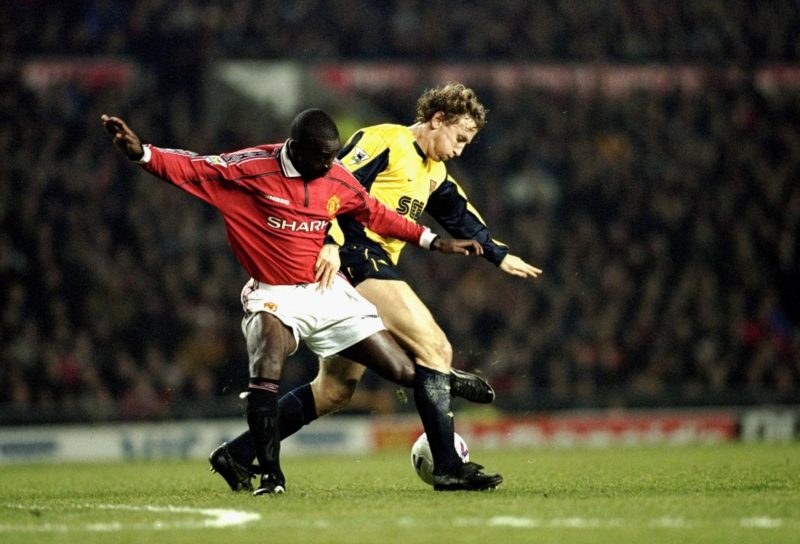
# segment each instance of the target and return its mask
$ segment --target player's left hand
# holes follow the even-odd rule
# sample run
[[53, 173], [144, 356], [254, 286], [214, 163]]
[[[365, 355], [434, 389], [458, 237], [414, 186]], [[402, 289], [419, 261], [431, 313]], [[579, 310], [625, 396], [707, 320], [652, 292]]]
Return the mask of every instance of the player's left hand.
[[315, 274], [315, 282], [318, 282], [318, 290], [323, 290], [332, 287], [335, 276], [338, 272], [341, 264], [339, 254], [339, 246], [336, 244], [324, 244], [316, 260], [314, 268]]
[[502, 271], [514, 276], [526, 278], [528, 277], [537, 278], [542, 272], [542, 270], [529, 264], [517, 256], [509, 253], [505, 257], [500, 263], [499, 267]]

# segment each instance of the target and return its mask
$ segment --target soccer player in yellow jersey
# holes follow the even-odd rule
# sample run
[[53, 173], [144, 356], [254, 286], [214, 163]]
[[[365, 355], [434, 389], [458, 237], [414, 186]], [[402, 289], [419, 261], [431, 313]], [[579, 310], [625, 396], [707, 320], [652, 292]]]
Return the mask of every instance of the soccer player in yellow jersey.
[[[460, 156], [486, 122], [486, 111], [472, 90], [461, 84], [450, 84], [427, 90], [417, 101], [415, 123], [411, 125], [383, 124], [359, 129], [339, 152], [339, 158], [374, 198], [416, 222], [425, 210], [453, 237], [474, 239], [483, 246], [483, 256], [509, 275], [535, 279], [542, 271], [510, 253], [507, 246], [493, 239], [482, 218], [453, 178], [447, 172], [445, 161]], [[334, 225], [330, 242], [339, 237], [338, 243], [326, 245], [319, 257], [329, 274], [340, 269], [362, 295], [375, 305], [387, 328], [414, 357], [417, 365], [451, 376], [449, 389], [455, 394], [476, 402], [490, 403], [495, 396], [491, 387], [474, 375], [451, 368], [452, 346], [426, 306], [403, 279], [396, 265], [405, 243], [397, 239], [383, 237], [348, 218], [338, 218], [343, 241]], [[311, 383], [300, 386], [282, 397], [280, 408], [281, 438], [289, 436], [318, 417], [341, 409], [348, 404], [365, 370], [364, 366], [341, 356], [321, 360], [318, 374]], [[212, 469], [220, 473], [235, 491], [250, 486], [249, 466], [253, 460], [246, 433], [213, 451], [210, 457]], [[432, 449], [448, 447], [453, 445], [431, 443]]]

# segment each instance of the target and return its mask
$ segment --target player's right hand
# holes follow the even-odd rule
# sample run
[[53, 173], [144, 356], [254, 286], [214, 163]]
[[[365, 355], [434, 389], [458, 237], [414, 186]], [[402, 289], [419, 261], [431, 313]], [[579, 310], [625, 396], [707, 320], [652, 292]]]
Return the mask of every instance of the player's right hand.
[[112, 142], [131, 160], [139, 160], [143, 156], [144, 152], [140, 139], [127, 125], [121, 118], [102, 114], [101, 120], [105, 128], [113, 137]]
[[318, 290], [322, 291], [332, 286], [334, 279], [340, 268], [339, 246], [336, 244], [324, 244], [317, 258], [314, 266], [315, 276], [315, 282], [318, 282]]
[[483, 255], [483, 248], [477, 241], [465, 239], [443, 239], [440, 237], [436, 237], [431, 245], [431, 249], [437, 251], [450, 254], [475, 255]]

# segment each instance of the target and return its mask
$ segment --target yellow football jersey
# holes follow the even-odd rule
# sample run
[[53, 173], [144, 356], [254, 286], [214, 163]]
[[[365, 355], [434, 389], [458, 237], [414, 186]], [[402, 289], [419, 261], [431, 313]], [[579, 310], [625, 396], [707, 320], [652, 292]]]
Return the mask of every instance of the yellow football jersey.
[[[444, 162], [429, 160], [416, 142], [409, 127], [396, 124], [382, 124], [361, 129], [354, 134], [339, 153], [339, 160], [362, 184], [370, 195], [398, 213], [417, 223], [425, 210], [454, 237], [475, 239], [483, 245], [485, 257], [497, 265], [507, 253], [508, 247], [492, 239], [482, 218], [470, 203], [463, 191], [448, 173]], [[346, 216], [340, 216], [330, 233], [338, 243], [377, 244], [386, 252], [393, 264], [397, 263], [405, 242], [381, 236]]]

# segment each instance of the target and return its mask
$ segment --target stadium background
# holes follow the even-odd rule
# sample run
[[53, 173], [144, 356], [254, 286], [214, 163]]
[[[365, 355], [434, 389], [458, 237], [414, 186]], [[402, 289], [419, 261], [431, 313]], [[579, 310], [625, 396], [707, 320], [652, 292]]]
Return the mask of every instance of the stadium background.
[[[237, 395], [246, 382], [246, 357], [239, 327], [239, 292], [246, 278], [233, 261], [216, 212], [138, 171], [112, 148], [99, 122], [101, 112], [122, 115], [146, 141], [207, 153], [284, 139], [293, 113], [315, 105], [333, 112], [345, 138], [360, 125], [389, 121], [411, 124], [415, 98], [424, 89], [453, 79], [474, 87], [490, 111], [488, 124], [462, 157], [448, 164], [492, 229], [512, 250], [546, 272], [529, 283], [505, 276], [485, 262], [458, 262], [408, 249], [400, 264], [452, 340], [456, 366], [482, 371], [498, 389], [494, 415], [521, 417], [570, 409], [797, 406], [800, 396], [800, 48], [800, 13], [795, 2], [498, 1], [461, 3], [401, 1], [210, 2], [197, 0], [124, 2], [111, 0], [52, 2], [31, 0], [4, 3], [0, 37], [0, 426], [240, 418], [242, 411]], [[349, 413], [413, 413], [389, 385], [369, 376]], [[316, 361], [304, 350], [286, 365], [284, 390], [313, 377]]]

